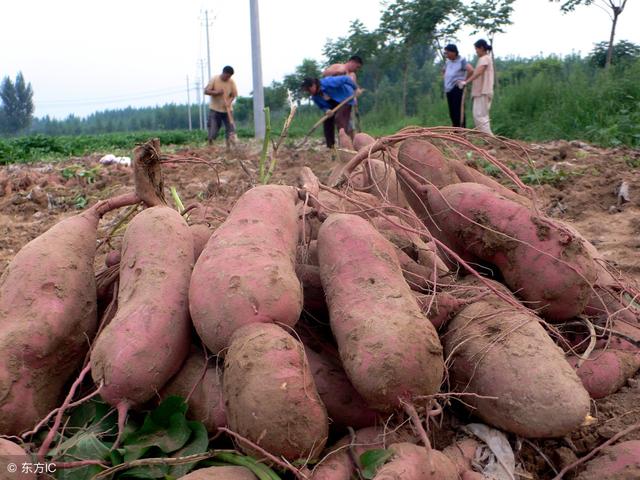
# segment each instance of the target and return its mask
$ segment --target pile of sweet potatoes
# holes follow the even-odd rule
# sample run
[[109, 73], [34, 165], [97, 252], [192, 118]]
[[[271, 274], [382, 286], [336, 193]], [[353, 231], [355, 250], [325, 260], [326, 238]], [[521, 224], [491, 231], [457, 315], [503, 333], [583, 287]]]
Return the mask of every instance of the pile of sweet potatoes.
[[[411, 135], [398, 144], [359, 135], [346, 151], [360, 149], [351, 159], [366, 159], [358, 171], [350, 162], [334, 172], [332, 181], [356, 172], [341, 190], [326, 187], [306, 168], [299, 185], [261, 185], [241, 194], [223, 223], [213, 230], [201, 215], [196, 226], [165, 202], [157, 142], [138, 147], [135, 154], [136, 192], [125, 199], [100, 204], [66, 220], [23, 247], [0, 279], [0, 435], [22, 435], [55, 408], [74, 399], [69, 384], [92, 388], [118, 412], [121, 432], [129, 410], [142, 410], [175, 393], [187, 399], [189, 417], [202, 423], [221, 446], [233, 440], [237, 449], [281, 468], [284, 464], [300, 478], [346, 480], [368, 468], [367, 478], [445, 479], [482, 478], [471, 461], [433, 432], [446, 426], [476, 420], [524, 439], [564, 437], [590, 420], [590, 400], [612, 393], [640, 368], [640, 327], [635, 312], [591, 245], [570, 227], [540, 214], [532, 199], [443, 154], [437, 145]], [[94, 273], [98, 219], [109, 209], [141, 201], [145, 207], [128, 222], [120, 249], [109, 253], [105, 270]], [[253, 478], [245, 468], [216, 466], [191, 473], [189, 478]], [[42, 456], [55, 438], [56, 422], [42, 448]], [[379, 451], [375, 466], [368, 461], [371, 450]], [[607, 311], [621, 304], [625, 313]]]

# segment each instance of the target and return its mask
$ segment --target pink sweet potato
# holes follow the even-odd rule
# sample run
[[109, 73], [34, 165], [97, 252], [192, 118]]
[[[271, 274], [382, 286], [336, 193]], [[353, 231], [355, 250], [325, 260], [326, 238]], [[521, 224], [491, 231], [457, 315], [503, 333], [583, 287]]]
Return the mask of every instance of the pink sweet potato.
[[576, 480], [630, 480], [640, 478], [640, 440], [629, 440], [606, 448], [594, 459], [587, 463], [587, 469], [578, 476]]
[[188, 413], [189, 418], [202, 422], [210, 433], [216, 433], [218, 428], [226, 425], [226, 416], [222, 391], [222, 368], [214, 363], [210, 364], [205, 359], [205, 355], [200, 348], [192, 346], [190, 354], [178, 372], [164, 387], [160, 393], [160, 397], [164, 398], [171, 395], [177, 395], [188, 400]]
[[203, 224], [194, 224], [189, 227], [193, 237], [194, 251], [194, 261], [198, 261], [197, 260], [204, 249], [213, 232], [207, 225]]
[[157, 206], [147, 209], [136, 215], [129, 225], [124, 236], [120, 266], [118, 301], [118, 311], [113, 319], [98, 336], [91, 353], [91, 369], [94, 382], [102, 384], [101, 395], [104, 400], [118, 408], [121, 417], [129, 406], [137, 406], [151, 399], [179, 369], [188, 354], [191, 334], [188, 311], [188, 294], [189, 280], [193, 264], [193, 240], [187, 224], [178, 212], [166, 206]]
[[426, 183], [428, 182], [438, 188], [442, 188], [452, 184], [458, 183], [460, 180], [452, 166], [440, 151], [431, 143], [423, 139], [417, 138], [411, 138], [402, 142], [399, 149], [398, 156], [399, 161], [403, 168], [416, 177], [420, 183]]
[[603, 398], [617, 391], [625, 384], [628, 379], [633, 377], [640, 367], [640, 358], [636, 355], [630, 352], [619, 350], [612, 350], [594, 350], [591, 354], [588, 359], [584, 361], [580, 367], [576, 367], [579, 361], [578, 357], [572, 357], [568, 359], [569, 363], [574, 367], [585, 388], [592, 398], [596, 399]]
[[303, 297], [304, 295], [303, 306], [306, 311], [312, 311], [326, 310], [326, 305], [324, 292], [322, 288], [320, 273], [320, 270], [318, 266], [303, 264], [296, 264], [296, 274], [303, 287]]
[[539, 318], [525, 309], [518, 310], [494, 294], [488, 294], [481, 299], [465, 307], [449, 322], [446, 332], [441, 338], [445, 349], [452, 392], [465, 392], [471, 394], [463, 399], [484, 422], [506, 431], [525, 437], [559, 437], [567, 434], [580, 426], [589, 413], [590, 399], [578, 377], [564, 357], [563, 353], [554, 343], [539, 323]]
[[196, 470], [184, 476], [180, 477], [183, 480], [257, 480], [257, 477], [247, 468], [240, 466], [215, 466]]
[[[283, 456], [291, 461], [301, 458], [316, 458], [324, 447], [328, 434], [328, 419], [326, 410], [318, 394], [302, 344], [280, 327], [270, 323], [251, 323], [240, 328], [232, 335], [231, 343], [225, 358], [223, 388], [229, 428], [276, 456]], [[244, 445], [240, 445], [247, 453], [252, 451]]]
[[[37, 476], [34, 472], [36, 463], [26, 452], [22, 447], [6, 439], [0, 438], [0, 480], [36, 480]], [[33, 464], [30, 472], [22, 472], [22, 464]], [[12, 473], [10, 464], [16, 466], [17, 470]]]
[[118, 264], [119, 264], [121, 258], [121, 254], [120, 250], [110, 250], [105, 257], [105, 266], [108, 267], [114, 266]]
[[358, 428], [373, 426], [378, 418], [377, 414], [367, 406], [365, 401], [354, 388], [346, 375], [338, 359], [333, 358], [325, 352], [316, 352], [306, 346], [305, 351], [314, 379], [317, 390], [325, 406], [332, 425], [343, 429], [347, 427]]
[[303, 302], [302, 288], [295, 272], [295, 264], [297, 237], [296, 190], [291, 187], [268, 185], [253, 188], [240, 197], [226, 220], [213, 234], [196, 264], [192, 275], [189, 293], [190, 311], [193, 323], [201, 339], [214, 354], [223, 353], [234, 331], [243, 325], [259, 322], [277, 322], [291, 326], [295, 325], [301, 313]]
[[414, 292], [414, 295], [423, 313], [431, 322], [436, 329], [440, 329], [461, 309], [468, 303], [445, 292], [439, 292], [435, 294], [426, 295]]
[[527, 206], [531, 206], [531, 201], [526, 197], [517, 193], [503, 185], [489, 176], [484, 174], [473, 168], [464, 164], [458, 160], [452, 159], [446, 160], [451, 164], [458, 177], [460, 182], [477, 183], [487, 186], [495, 190], [507, 198]]
[[425, 447], [407, 443], [398, 443], [390, 446], [389, 449], [393, 454], [392, 459], [378, 470], [374, 480], [458, 480], [458, 472], [455, 464], [441, 452], [431, 449], [428, 452]]
[[402, 429], [386, 431], [383, 427], [368, 427], [356, 431], [354, 438], [350, 435], [343, 438], [336, 444], [327, 449], [330, 453], [313, 470], [310, 480], [350, 480], [356, 472], [356, 467], [353, 460], [358, 463], [357, 467], [361, 469], [360, 458], [363, 453], [375, 449], [382, 449], [391, 444], [399, 442], [416, 442], [415, 438], [406, 430]]
[[375, 138], [364, 132], [354, 134], [353, 145], [354, 151], [358, 151], [364, 147], [372, 144], [375, 142]]
[[97, 239], [96, 231], [100, 217], [107, 211], [116, 207], [137, 202], [138, 198], [132, 195], [129, 202], [103, 201], [82, 213], [63, 220], [23, 247], [10, 263], [0, 279], [0, 434], [16, 435], [33, 426], [58, 405], [64, 387], [81, 363], [97, 328], [97, 303], [94, 267]]
[[318, 250], [322, 283], [329, 307], [331, 328], [338, 344], [343, 365], [352, 384], [372, 408], [382, 411], [389, 411], [399, 406], [401, 399], [409, 400], [416, 395], [429, 395], [438, 391], [443, 373], [442, 348], [434, 328], [424, 316], [403, 277], [393, 246], [365, 220], [352, 215], [338, 214], [329, 217], [321, 227], [318, 240]]
[[530, 209], [503, 196], [486, 186], [474, 183], [462, 183], [447, 186], [439, 191], [433, 188], [429, 188], [428, 199], [435, 221], [448, 237], [458, 239], [453, 246], [460, 252], [467, 252], [498, 267], [508, 287], [526, 302], [529, 308], [538, 310], [547, 318], [558, 321], [566, 320], [582, 312], [589, 299], [596, 274], [594, 263], [580, 239], [551, 219], [537, 215]]
[[353, 142], [350, 136], [346, 133], [344, 129], [340, 129], [339, 132], [338, 138], [339, 142], [339, 147], [342, 149], [354, 151], [354, 147]]
[[370, 158], [363, 163], [363, 169], [366, 181], [363, 189], [374, 195], [381, 200], [400, 207], [405, 208], [409, 206], [404, 194], [399, 186], [395, 170], [380, 159]]
[[476, 456], [477, 449], [481, 446], [479, 442], [472, 438], [465, 438], [456, 441], [442, 450], [442, 453], [450, 459], [455, 464], [461, 479], [464, 480], [475, 478], [474, 474], [480, 479], [486, 478], [481, 474], [473, 471], [473, 462]]

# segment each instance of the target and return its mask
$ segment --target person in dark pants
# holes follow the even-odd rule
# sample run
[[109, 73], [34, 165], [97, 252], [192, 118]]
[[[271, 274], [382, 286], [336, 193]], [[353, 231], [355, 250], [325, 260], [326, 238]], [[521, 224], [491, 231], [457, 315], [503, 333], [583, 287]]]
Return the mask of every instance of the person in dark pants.
[[456, 44], [450, 44], [445, 47], [444, 52], [446, 59], [446, 63], [443, 69], [444, 81], [444, 88], [446, 93], [450, 116], [453, 127], [465, 127], [465, 120], [462, 114], [463, 87], [460, 86], [460, 82], [464, 81], [472, 75], [474, 70], [464, 57], [460, 56]]
[[[308, 77], [304, 79], [301, 88], [311, 95], [312, 99], [317, 106], [326, 113], [334, 108], [339, 104], [356, 93], [358, 87], [351, 77], [347, 75], [325, 77], [320, 79]], [[353, 135], [350, 121], [352, 105], [355, 103], [353, 98], [338, 110], [335, 115], [324, 122], [324, 134], [327, 148], [333, 148], [335, 145], [335, 129], [344, 129], [349, 136]]]
[[221, 125], [224, 124], [227, 147], [234, 138], [235, 131], [234, 126], [230, 121], [229, 114], [232, 110], [232, 103], [238, 95], [236, 84], [231, 77], [234, 73], [234, 69], [230, 66], [225, 66], [221, 74], [214, 76], [206, 87], [204, 93], [211, 96], [210, 106], [207, 127], [208, 125], [208, 142], [210, 146], [218, 135]]

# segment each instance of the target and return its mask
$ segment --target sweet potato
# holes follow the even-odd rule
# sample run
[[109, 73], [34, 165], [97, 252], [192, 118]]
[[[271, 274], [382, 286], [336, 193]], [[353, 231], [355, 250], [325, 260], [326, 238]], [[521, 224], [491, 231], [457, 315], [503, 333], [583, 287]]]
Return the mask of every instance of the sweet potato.
[[361, 469], [360, 458], [362, 454], [369, 450], [384, 448], [390, 444], [401, 442], [416, 442], [415, 438], [405, 429], [385, 431], [383, 427], [368, 427], [356, 431], [354, 437], [348, 435], [327, 450], [332, 452], [318, 464], [314, 469], [311, 476], [311, 480], [350, 480], [355, 473], [356, 466], [352, 460], [353, 458]]
[[[277, 325], [269, 323], [252, 323], [242, 327], [233, 334], [225, 360], [223, 389], [229, 427], [233, 430], [276, 456], [283, 456], [291, 461], [301, 458], [316, 458], [324, 447], [328, 434], [328, 422], [327, 413], [317, 391], [302, 344]], [[247, 453], [252, 451], [244, 445], [240, 445]]]
[[478, 395], [464, 396], [464, 402], [474, 408], [473, 413], [488, 424], [524, 437], [559, 437], [569, 433], [580, 426], [589, 412], [590, 403], [589, 396], [576, 374], [565, 359], [563, 353], [554, 343], [539, 323], [539, 318], [525, 309], [518, 310], [494, 294], [487, 294], [483, 299], [466, 306], [449, 322], [446, 332], [441, 338], [445, 349], [452, 392], [464, 392]]
[[118, 264], [119, 264], [121, 258], [121, 254], [120, 250], [110, 250], [105, 257], [105, 266], [108, 267], [114, 266]]
[[329, 307], [331, 328], [338, 344], [343, 365], [352, 384], [372, 408], [382, 411], [389, 411], [399, 406], [401, 399], [409, 400], [416, 395], [429, 395], [438, 391], [443, 373], [442, 348], [434, 328], [424, 316], [404, 279], [392, 245], [365, 220], [352, 215], [338, 214], [329, 217], [320, 228], [318, 243], [321, 279]]
[[587, 467], [585, 471], [578, 475], [577, 480], [601, 480], [605, 479], [614, 480], [630, 480], [640, 478], [640, 440], [629, 440], [607, 447], [594, 459], [587, 463]]
[[432, 449], [428, 451], [424, 447], [408, 443], [398, 443], [390, 446], [389, 449], [393, 454], [391, 461], [380, 468], [374, 478], [374, 480], [458, 480], [458, 474], [456, 466], [453, 462], [442, 453], [436, 450]]
[[459, 183], [460, 180], [451, 164], [447, 160], [438, 148], [431, 143], [423, 139], [417, 138], [410, 138], [401, 143], [398, 153], [398, 159], [402, 167], [417, 178], [420, 183], [426, 183], [428, 182], [438, 188], [442, 188], [452, 184]]
[[465, 306], [467, 302], [444, 292], [439, 292], [435, 294], [426, 295], [415, 292], [413, 293], [423, 313], [431, 322], [436, 329], [441, 329], [459, 310]]
[[[35, 460], [31, 459], [24, 449], [18, 445], [6, 439], [0, 438], [0, 480], [36, 480], [37, 475], [34, 473], [35, 465], [32, 465], [31, 472], [22, 473], [22, 464], [35, 464]], [[18, 469], [12, 473], [10, 464], [14, 465]]]
[[310, 311], [326, 310], [325, 296], [322, 287], [320, 275], [320, 270], [318, 266], [302, 264], [296, 264], [296, 274], [303, 287], [303, 305], [305, 310]]
[[486, 186], [473, 183], [461, 183], [448, 186], [440, 190], [429, 188], [428, 200], [435, 222], [443, 229], [447, 236], [457, 239], [454, 247], [495, 265], [503, 275], [505, 283], [524, 300], [529, 308], [539, 310], [542, 315], [552, 320], [560, 321], [568, 319], [582, 312], [589, 299], [596, 274], [594, 263], [580, 239], [548, 218], [538, 216], [529, 208], [508, 199]]
[[459, 179], [459, 182], [468, 183], [477, 183], [482, 184], [495, 190], [507, 198], [526, 206], [531, 206], [531, 200], [525, 196], [521, 195], [506, 187], [491, 177], [455, 159], [448, 159], [447, 161], [452, 165], [455, 172]]
[[382, 160], [372, 158], [367, 160], [363, 164], [363, 169], [365, 177], [365, 184], [363, 189], [374, 195], [381, 200], [406, 209], [409, 206], [404, 194], [399, 186], [395, 171]]
[[120, 266], [118, 298], [118, 311], [113, 319], [98, 336], [91, 354], [91, 365], [92, 377], [97, 384], [102, 384], [101, 395], [104, 400], [118, 408], [121, 417], [130, 406], [137, 406], [151, 399], [179, 369], [189, 352], [190, 328], [188, 309], [188, 294], [189, 280], [193, 264], [193, 240], [187, 224], [178, 212], [166, 206], [157, 206], [147, 209], [135, 216], [128, 226], [124, 236]]
[[347, 427], [362, 428], [373, 426], [378, 418], [376, 413], [367, 406], [365, 401], [352, 385], [338, 359], [334, 359], [325, 352], [317, 352], [306, 346], [305, 351], [318, 393], [327, 410], [328, 416], [333, 425], [343, 429]]
[[226, 425], [226, 416], [222, 391], [222, 367], [215, 364], [210, 364], [206, 361], [204, 352], [198, 347], [192, 346], [190, 354], [178, 372], [164, 387], [159, 394], [162, 399], [172, 395], [178, 395], [187, 400], [189, 418], [202, 422], [210, 433], [216, 433], [218, 428]]
[[240, 466], [215, 466], [196, 470], [184, 476], [180, 477], [183, 480], [257, 480], [257, 477], [247, 468]]
[[338, 135], [339, 147], [342, 149], [354, 151], [354, 147], [353, 142], [350, 136], [346, 133], [344, 129], [340, 129], [338, 133]]
[[213, 232], [207, 225], [203, 224], [193, 224], [189, 228], [193, 237], [194, 253], [194, 261], [198, 261], [197, 260], [204, 249]]
[[480, 445], [478, 441], [472, 438], [465, 438], [456, 441], [442, 450], [442, 453], [450, 459], [456, 466], [459, 475], [462, 480], [470, 480], [476, 477], [481, 480], [485, 478], [482, 474], [473, 471], [473, 462], [476, 456], [476, 452]]
[[81, 363], [97, 328], [97, 299], [94, 267], [97, 239], [96, 231], [101, 215], [114, 208], [137, 202], [138, 198], [133, 195], [123, 201], [123, 197], [108, 201], [99, 202], [81, 214], [67, 218], [24, 246], [12, 260], [0, 279], [0, 434], [15, 435], [34, 425], [58, 405], [65, 384], [72, 376]]
[[576, 367], [579, 361], [578, 357], [572, 357], [568, 359], [569, 363], [574, 367], [585, 388], [592, 398], [596, 399], [603, 398], [617, 391], [625, 384], [628, 379], [633, 377], [640, 367], [640, 358], [632, 353], [625, 350], [594, 350], [589, 357], [580, 367]]
[[297, 236], [296, 192], [294, 188], [274, 185], [267, 185], [253, 188], [240, 197], [224, 223], [216, 229], [197, 262], [192, 275], [189, 293], [190, 310], [193, 323], [201, 339], [214, 354], [223, 353], [234, 331], [246, 324], [258, 322], [277, 322], [291, 326], [295, 325], [302, 311], [303, 297], [302, 288], [295, 272], [295, 263]]
[[355, 151], [358, 151], [364, 147], [372, 144], [375, 142], [375, 138], [364, 132], [360, 132], [355, 134], [353, 140], [353, 147]]

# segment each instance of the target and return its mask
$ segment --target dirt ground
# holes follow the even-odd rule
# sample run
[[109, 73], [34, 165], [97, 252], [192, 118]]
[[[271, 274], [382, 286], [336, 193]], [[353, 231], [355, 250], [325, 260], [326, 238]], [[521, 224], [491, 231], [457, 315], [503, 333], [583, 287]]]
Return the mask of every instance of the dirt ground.
[[[625, 148], [601, 149], [579, 142], [560, 142], [524, 145], [537, 172], [544, 172], [545, 183], [534, 187], [541, 209], [549, 215], [566, 220], [594, 244], [605, 258], [631, 279], [640, 281], [640, 151]], [[77, 213], [97, 200], [128, 191], [133, 188], [130, 167], [99, 164], [100, 154], [53, 163], [18, 164], [0, 167], [0, 267], [2, 271], [22, 246], [65, 217]], [[188, 163], [166, 163], [164, 167], [165, 187], [175, 187], [185, 205], [200, 202], [211, 207], [210, 222], [221, 222], [237, 197], [257, 179], [260, 144], [245, 141], [231, 154], [219, 146], [197, 149], [172, 150], [172, 155], [190, 159]], [[627, 426], [640, 420], [640, 386], [637, 380], [629, 386], [594, 405], [596, 421], [568, 438], [550, 441], [523, 442], [518, 454], [532, 476], [526, 478], [552, 478], [551, 462], [557, 470], [586, 453]], [[310, 166], [322, 181], [326, 179], [330, 170], [337, 162], [321, 144], [312, 142], [303, 152], [282, 147], [272, 183], [294, 184], [299, 167]], [[515, 160], [507, 148], [495, 148], [492, 153], [521, 174], [530, 170], [521, 160]], [[104, 238], [113, 229], [117, 217], [112, 215], [102, 221], [99, 237]], [[617, 190], [623, 182], [627, 182], [630, 201], [617, 206]], [[102, 245], [98, 264], [109, 248]], [[625, 438], [640, 439], [640, 432], [636, 431]], [[112, 241], [118, 243], [118, 234]]]

